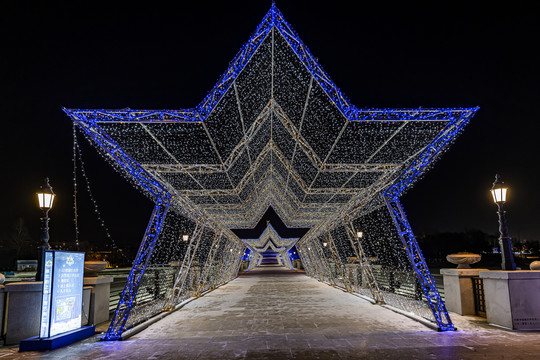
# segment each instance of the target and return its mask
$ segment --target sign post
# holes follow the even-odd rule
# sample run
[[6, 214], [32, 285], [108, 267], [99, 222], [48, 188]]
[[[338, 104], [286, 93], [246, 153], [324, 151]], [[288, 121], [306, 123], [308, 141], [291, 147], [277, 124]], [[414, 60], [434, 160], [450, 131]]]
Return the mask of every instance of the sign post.
[[94, 335], [96, 326], [89, 326], [81, 327], [84, 263], [84, 252], [52, 251], [46, 251], [44, 256], [43, 277], [43, 284], [40, 331], [38, 336], [21, 341], [18, 351], [50, 350], [61, 347]]

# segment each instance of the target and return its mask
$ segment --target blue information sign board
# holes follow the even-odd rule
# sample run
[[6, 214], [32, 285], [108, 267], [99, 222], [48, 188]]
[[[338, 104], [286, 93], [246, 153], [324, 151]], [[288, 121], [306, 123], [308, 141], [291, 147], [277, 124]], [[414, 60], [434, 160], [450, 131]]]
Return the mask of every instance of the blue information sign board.
[[82, 302], [84, 267], [84, 252], [54, 251], [46, 251], [45, 254], [43, 291], [41, 315], [40, 338], [47, 338], [82, 327], [81, 326]]

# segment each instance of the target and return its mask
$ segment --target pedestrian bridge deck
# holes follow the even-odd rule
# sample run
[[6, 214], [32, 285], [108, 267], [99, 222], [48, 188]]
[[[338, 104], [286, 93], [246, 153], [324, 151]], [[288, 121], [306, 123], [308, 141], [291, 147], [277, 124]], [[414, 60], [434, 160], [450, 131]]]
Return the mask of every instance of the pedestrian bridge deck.
[[522, 358], [536, 357], [540, 350], [540, 335], [536, 333], [517, 333], [474, 323], [475, 319], [453, 316], [453, 320], [462, 331], [439, 333], [414, 320], [306, 276], [303, 272], [286, 270], [278, 266], [267, 266], [242, 274], [238, 278], [192, 302], [127, 340], [118, 342], [96, 342], [96, 338], [47, 353], [16, 353], [14, 349], [1, 349], [0, 359], [29, 358], [140, 359], [298, 359], [382, 358], [425, 359], [485, 358], [497, 359], [507, 357]]

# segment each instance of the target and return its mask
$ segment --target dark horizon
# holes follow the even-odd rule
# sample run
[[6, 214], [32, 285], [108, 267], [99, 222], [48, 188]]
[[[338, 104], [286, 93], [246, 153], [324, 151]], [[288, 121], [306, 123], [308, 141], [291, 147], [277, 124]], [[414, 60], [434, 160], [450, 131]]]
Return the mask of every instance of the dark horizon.
[[281, 238], [301, 238], [310, 228], [291, 228], [286, 225], [272, 207], [270, 205], [253, 229], [230, 229], [241, 239], [258, 239], [270, 224]]
[[[536, 185], [539, 173], [534, 164], [538, 150], [534, 106], [539, 96], [538, 56], [535, 46], [540, 34], [534, 11], [523, 5], [485, 10], [482, 5], [432, 4], [421, 7], [399, 5], [387, 6], [371, 4], [360, 10], [346, 2], [278, 1], [277, 6], [333, 80], [355, 105], [362, 108], [465, 107], [480, 106], [480, 110], [450, 148], [401, 200], [416, 234], [478, 229], [491, 234], [498, 233], [496, 207], [491, 201], [489, 190], [497, 172], [511, 189], [507, 210], [510, 235], [517, 239], [540, 240], [539, 207], [540, 190]], [[5, 212], [0, 223], [6, 233], [19, 216], [23, 218], [33, 237], [38, 237], [40, 213], [35, 203], [35, 192], [47, 176], [57, 196], [55, 207], [51, 211], [51, 241], [74, 241], [73, 218], [72, 124], [61, 108], [109, 108], [172, 109], [191, 108], [201, 101], [267, 12], [271, 3], [242, 1], [231, 3], [205, 1], [185, 4], [177, 11], [158, 5], [153, 7], [83, 4], [4, 4], [2, 8], [3, 70], [4, 129], [1, 143], [5, 166], [2, 184]], [[152, 203], [130, 185], [78, 134], [92, 191], [104, 221], [119, 246], [138, 247], [152, 209]], [[85, 192], [84, 179], [78, 178], [81, 241], [107, 243], [106, 237], [95, 218], [93, 206]]]

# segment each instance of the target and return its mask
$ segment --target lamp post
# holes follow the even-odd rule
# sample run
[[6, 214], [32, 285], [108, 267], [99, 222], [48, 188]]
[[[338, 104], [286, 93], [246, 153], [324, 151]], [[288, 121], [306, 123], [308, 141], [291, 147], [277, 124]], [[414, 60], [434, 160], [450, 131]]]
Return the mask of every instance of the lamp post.
[[506, 200], [508, 189], [500, 179], [499, 174], [496, 174], [491, 192], [494, 202], [498, 207], [499, 229], [500, 235], [499, 242], [502, 258], [502, 262], [501, 266], [502, 270], [516, 270], [512, 249], [511, 239], [508, 234], [508, 229], [505, 216], [504, 205]]
[[36, 277], [36, 281], [43, 281], [43, 272], [45, 251], [50, 249], [49, 240], [49, 232], [48, 221], [49, 223], [48, 211], [52, 208], [55, 195], [49, 183], [49, 179], [45, 178], [44, 185], [40, 186], [40, 191], [37, 192], [38, 204], [43, 213], [43, 217], [40, 218], [41, 222], [40, 243], [38, 247], [38, 263]]

